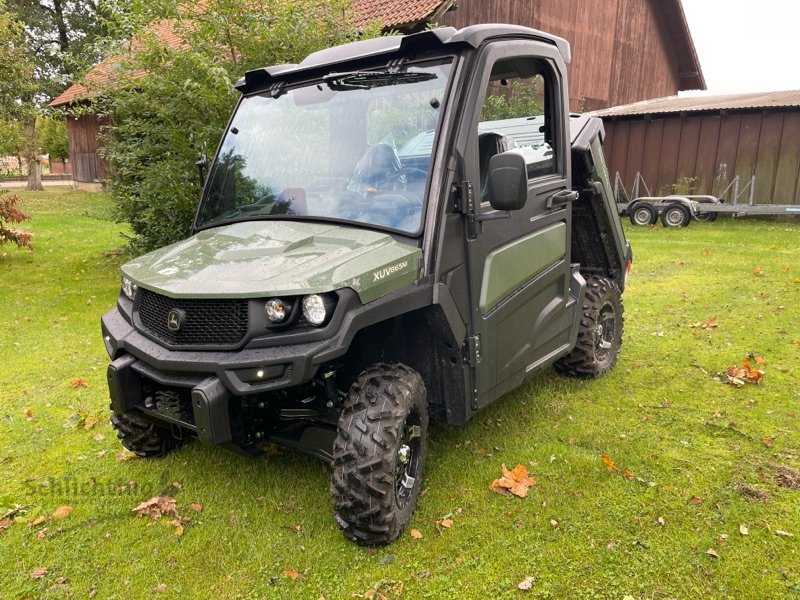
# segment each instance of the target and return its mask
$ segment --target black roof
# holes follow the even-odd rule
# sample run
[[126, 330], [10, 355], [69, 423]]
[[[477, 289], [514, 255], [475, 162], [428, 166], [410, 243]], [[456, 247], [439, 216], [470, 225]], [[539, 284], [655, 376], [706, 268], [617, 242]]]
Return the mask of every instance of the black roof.
[[362, 59], [395, 54], [402, 55], [413, 50], [443, 48], [460, 45], [476, 48], [489, 38], [530, 38], [552, 44], [556, 47], [565, 63], [570, 61], [570, 44], [564, 39], [535, 29], [516, 25], [494, 24], [482, 24], [471, 26], [458, 30], [452, 27], [444, 27], [408, 35], [386, 36], [358, 41], [317, 51], [309, 55], [298, 64], [283, 64], [248, 71], [236, 84], [236, 88], [243, 93], [267, 88], [274, 84], [293, 78], [299, 74], [310, 75], [316, 70], [329, 72], [332, 67]]

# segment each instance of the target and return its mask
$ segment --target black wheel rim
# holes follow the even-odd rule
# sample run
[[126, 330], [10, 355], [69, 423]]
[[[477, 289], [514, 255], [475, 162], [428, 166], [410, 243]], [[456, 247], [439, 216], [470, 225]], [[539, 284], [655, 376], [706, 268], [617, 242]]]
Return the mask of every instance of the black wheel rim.
[[595, 356], [599, 362], [603, 362], [611, 355], [616, 335], [616, 316], [614, 308], [610, 303], [605, 303], [598, 313], [594, 334], [594, 340]]
[[419, 467], [422, 438], [421, 418], [417, 410], [412, 410], [408, 415], [400, 433], [395, 463], [396, 467], [395, 476], [395, 487], [397, 504], [399, 508], [403, 508], [411, 499], [416, 488], [419, 475]]

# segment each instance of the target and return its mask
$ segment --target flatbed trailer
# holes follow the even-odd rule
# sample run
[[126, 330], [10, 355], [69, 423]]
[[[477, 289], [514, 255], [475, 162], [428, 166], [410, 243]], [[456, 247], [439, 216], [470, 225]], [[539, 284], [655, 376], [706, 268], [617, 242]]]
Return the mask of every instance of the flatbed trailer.
[[660, 219], [664, 227], [684, 227], [689, 225], [692, 220], [705, 221], [713, 221], [720, 214], [726, 214], [738, 217], [763, 216], [800, 216], [800, 205], [761, 204], [749, 203], [725, 203], [711, 195], [672, 195], [668, 196], [644, 196], [635, 198], [629, 202], [618, 202], [617, 207], [620, 215], [628, 215], [632, 224], [641, 226], [654, 224]]
[[[653, 196], [640, 172], [636, 173], [631, 193], [627, 192], [618, 171], [615, 175], [614, 189], [615, 199], [625, 198], [629, 201], [617, 202], [618, 213], [622, 216], [628, 215], [632, 224], [642, 226], [655, 224], [660, 219], [664, 227], [684, 227], [689, 225], [692, 220], [705, 221], [714, 221], [719, 214], [728, 214], [737, 217], [764, 216], [800, 216], [800, 205], [755, 203], [755, 176], [750, 177], [746, 184], [742, 185], [740, 177], [736, 176], [718, 196], [697, 194], [682, 194], [678, 193], [665, 196]], [[747, 201], [739, 201], [746, 196]], [[646, 193], [640, 196], [640, 190]], [[730, 201], [725, 200], [729, 195]]]

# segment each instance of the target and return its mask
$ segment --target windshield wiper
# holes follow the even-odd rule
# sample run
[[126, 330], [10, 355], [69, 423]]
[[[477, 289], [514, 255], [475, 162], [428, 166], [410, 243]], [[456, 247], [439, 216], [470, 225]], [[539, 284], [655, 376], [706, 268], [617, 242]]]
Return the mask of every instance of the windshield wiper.
[[380, 87], [401, 84], [414, 83], [436, 79], [437, 75], [430, 73], [387, 70], [385, 71], [357, 71], [329, 74], [323, 77], [323, 81], [332, 89], [338, 91], [356, 89], [370, 89], [374, 87]]

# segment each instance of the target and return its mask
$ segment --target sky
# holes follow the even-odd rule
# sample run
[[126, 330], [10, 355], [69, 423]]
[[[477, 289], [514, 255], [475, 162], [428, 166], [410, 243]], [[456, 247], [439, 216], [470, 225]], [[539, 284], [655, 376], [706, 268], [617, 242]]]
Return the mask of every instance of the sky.
[[797, 64], [800, 54], [800, 2], [796, 0], [681, 0], [706, 81], [708, 93], [717, 94], [786, 90], [800, 90], [800, 69]]

